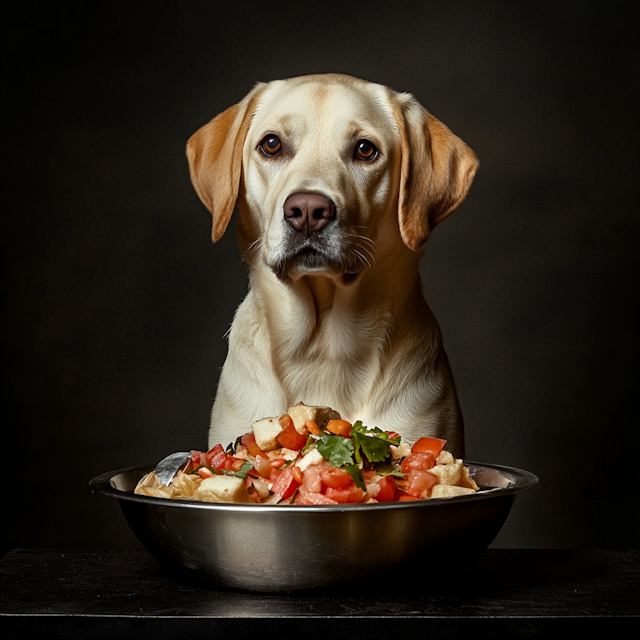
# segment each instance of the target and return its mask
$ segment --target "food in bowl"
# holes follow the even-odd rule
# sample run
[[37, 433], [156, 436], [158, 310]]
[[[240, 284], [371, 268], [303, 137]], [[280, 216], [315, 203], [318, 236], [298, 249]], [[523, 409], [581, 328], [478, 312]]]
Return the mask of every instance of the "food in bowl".
[[463, 463], [444, 448], [447, 441], [435, 438], [421, 438], [411, 445], [403, 441], [398, 433], [364, 426], [361, 421], [350, 423], [329, 407], [311, 406], [299, 403], [280, 416], [261, 419], [253, 423], [251, 431], [243, 435], [225, 449], [219, 444], [206, 452], [192, 450], [190, 459], [167, 486], [162, 484], [154, 472], [147, 473], [135, 488], [135, 494], [155, 497], [225, 503], [320, 505], [392, 502], [453, 497], [472, 494], [478, 491], [478, 486]]

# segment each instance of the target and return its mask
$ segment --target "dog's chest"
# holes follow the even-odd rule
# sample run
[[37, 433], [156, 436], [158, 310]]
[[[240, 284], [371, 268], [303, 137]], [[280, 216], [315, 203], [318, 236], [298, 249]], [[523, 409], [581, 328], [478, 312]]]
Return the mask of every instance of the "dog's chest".
[[365, 317], [354, 317], [342, 310], [332, 310], [317, 318], [306, 317], [306, 324], [300, 319], [291, 330], [275, 337], [278, 345], [272, 352], [274, 356], [274, 366], [287, 397], [294, 403], [301, 400], [308, 404], [327, 404], [348, 413], [355, 413], [368, 403], [380, 372], [380, 353], [383, 348], [384, 330], [373, 319]]

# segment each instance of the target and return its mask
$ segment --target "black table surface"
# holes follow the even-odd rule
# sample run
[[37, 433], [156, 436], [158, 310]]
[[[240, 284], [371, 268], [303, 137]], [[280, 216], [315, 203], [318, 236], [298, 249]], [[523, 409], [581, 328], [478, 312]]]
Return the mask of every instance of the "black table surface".
[[314, 638], [387, 638], [398, 634], [434, 638], [471, 634], [471, 638], [517, 637], [538, 638], [553, 632], [597, 631], [626, 631], [630, 624], [640, 628], [640, 553], [636, 550], [487, 550], [467, 568], [453, 572], [439, 571], [431, 575], [390, 575], [388, 579], [318, 592], [263, 594], [219, 589], [200, 583], [187, 582], [170, 575], [144, 550], [94, 551], [50, 549], [17, 549], [0, 560], [0, 630], [4, 637], [29, 638], [160, 638], [165, 637], [238, 638], [261, 633], [303, 634], [303, 640]]

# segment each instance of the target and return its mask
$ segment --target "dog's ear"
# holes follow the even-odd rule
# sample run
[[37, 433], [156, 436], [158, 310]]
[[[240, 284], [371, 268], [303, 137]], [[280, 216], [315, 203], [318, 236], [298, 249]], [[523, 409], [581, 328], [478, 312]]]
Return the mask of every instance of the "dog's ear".
[[393, 106], [401, 137], [401, 153], [399, 195], [399, 225], [403, 242], [413, 250], [418, 250], [427, 240], [433, 228], [452, 213], [461, 203], [467, 194], [478, 167], [478, 160], [473, 151], [444, 125], [430, 114], [409, 94], [401, 94]]
[[258, 97], [265, 85], [258, 85], [239, 103], [227, 109], [192, 135], [187, 144], [187, 154], [192, 182], [198, 195], [203, 203], [212, 214], [212, 239], [215, 243], [221, 238], [227, 227], [234, 209], [238, 195], [241, 177], [243, 146], [257, 103]]

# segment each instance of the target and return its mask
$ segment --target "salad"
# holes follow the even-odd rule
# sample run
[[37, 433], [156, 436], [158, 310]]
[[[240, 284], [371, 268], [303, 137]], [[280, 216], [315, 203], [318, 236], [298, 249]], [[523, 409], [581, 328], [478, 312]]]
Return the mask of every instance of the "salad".
[[254, 423], [250, 431], [225, 448], [219, 444], [206, 452], [192, 450], [190, 459], [168, 485], [161, 484], [156, 474], [151, 472], [141, 479], [134, 492], [141, 495], [166, 498], [221, 502], [271, 504], [330, 505], [349, 503], [375, 503], [452, 497], [476, 493], [478, 487], [461, 461], [444, 449], [447, 441], [435, 438], [421, 438], [411, 445], [403, 441], [398, 433], [364, 426], [361, 421], [350, 423], [329, 407], [308, 406], [300, 403], [278, 417], [265, 418]]

